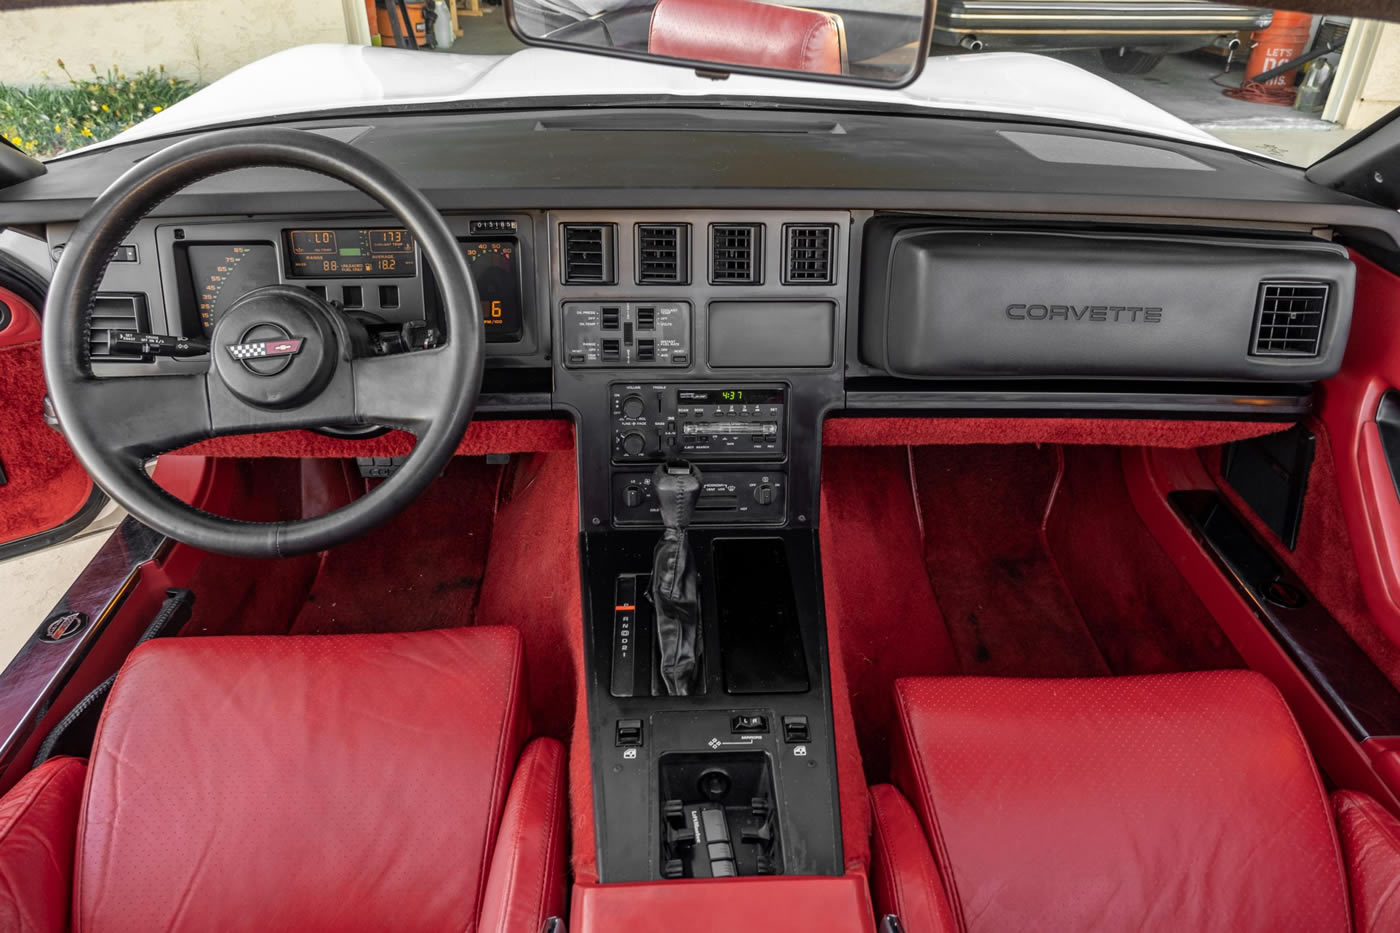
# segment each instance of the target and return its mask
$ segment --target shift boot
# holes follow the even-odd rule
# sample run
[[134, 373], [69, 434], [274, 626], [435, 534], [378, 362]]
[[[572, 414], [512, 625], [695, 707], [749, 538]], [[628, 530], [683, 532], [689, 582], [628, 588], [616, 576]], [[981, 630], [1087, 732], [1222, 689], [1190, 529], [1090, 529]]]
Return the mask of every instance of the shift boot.
[[651, 588], [656, 630], [661, 656], [660, 673], [668, 693], [674, 696], [687, 696], [698, 692], [702, 651], [697, 571], [687, 532], [701, 490], [701, 474], [697, 467], [683, 460], [658, 466], [653, 477], [653, 484], [664, 527], [663, 536], [654, 550]]

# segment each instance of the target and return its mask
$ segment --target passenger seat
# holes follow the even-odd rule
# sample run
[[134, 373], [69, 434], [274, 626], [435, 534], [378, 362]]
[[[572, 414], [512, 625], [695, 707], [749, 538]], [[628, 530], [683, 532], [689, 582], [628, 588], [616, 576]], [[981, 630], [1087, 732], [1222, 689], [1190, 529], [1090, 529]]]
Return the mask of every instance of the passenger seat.
[[1345, 931], [1400, 930], [1400, 822], [1365, 794], [1339, 790], [1329, 798], [1290, 711], [1269, 680], [1246, 670], [1146, 676], [1051, 680], [964, 677], [910, 678], [895, 683], [898, 728], [893, 749], [892, 781], [871, 789], [875, 828], [873, 887], [879, 914], [897, 914], [907, 932], [944, 931]]

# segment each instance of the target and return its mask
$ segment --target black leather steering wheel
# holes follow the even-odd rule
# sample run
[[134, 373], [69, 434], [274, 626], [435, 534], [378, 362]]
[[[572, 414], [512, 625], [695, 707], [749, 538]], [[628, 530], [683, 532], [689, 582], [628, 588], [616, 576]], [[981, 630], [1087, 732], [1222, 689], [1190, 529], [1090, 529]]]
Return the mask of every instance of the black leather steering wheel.
[[[344, 143], [313, 133], [285, 128], [217, 131], [178, 143], [136, 164], [99, 197], [75, 230], [57, 266], [46, 307], [42, 341], [44, 370], [58, 422], [77, 457], [98, 485], [139, 520], [173, 538], [207, 550], [239, 556], [274, 557], [325, 549], [361, 534], [404, 508], [437, 476], [454, 452], [474, 413], [483, 372], [484, 340], [480, 303], [462, 252], [440, 214], [419, 191], [381, 162]], [[207, 372], [111, 377], [94, 377], [89, 360], [90, 317], [99, 284], [114, 252], [141, 218], [174, 193], [211, 175], [251, 167], [297, 168], [336, 178], [375, 199], [413, 233], [431, 269], [445, 309], [446, 341], [439, 347], [391, 355], [358, 357], [341, 312], [303, 288], [281, 285], [255, 290], [228, 307], [214, 323]], [[369, 494], [326, 515], [290, 522], [252, 523], [215, 516], [181, 502], [151, 481], [144, 466], [152, 457], [214, 436], [323, 426], [372, 424], [399, 427], [416, 435], [417, 445], [397, 471]]]

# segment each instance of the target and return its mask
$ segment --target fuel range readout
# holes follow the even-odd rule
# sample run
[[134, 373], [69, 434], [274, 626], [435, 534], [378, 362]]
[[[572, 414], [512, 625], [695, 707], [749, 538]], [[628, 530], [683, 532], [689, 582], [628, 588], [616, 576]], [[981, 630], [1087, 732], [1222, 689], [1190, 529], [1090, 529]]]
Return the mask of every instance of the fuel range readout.
[[413, 235], [402, 228], [287, 230], [290, 275], [304, 277], [409, 277], [417, 274], [417, 255]]

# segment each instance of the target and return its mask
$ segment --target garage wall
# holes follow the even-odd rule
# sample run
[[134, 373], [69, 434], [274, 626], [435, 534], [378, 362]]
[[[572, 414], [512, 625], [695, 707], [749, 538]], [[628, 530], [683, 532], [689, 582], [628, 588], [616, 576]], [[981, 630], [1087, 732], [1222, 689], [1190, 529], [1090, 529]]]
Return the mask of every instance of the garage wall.
[[283, 49], [313, 42], [367, 42], [363, 0], [142, 0], [135, 2], [73, 5], [67, 4], [0, 10], [0, 32], [5, 53], [0, 54], [0, 83], [19, 85], [67, 83], [56, 61], [62, 59], [75, 76], [87, 75], [90, 63], [102, 71], [114, 66], [127, 73], [161, 65], [176, 76], [209, 83], [251, 61]]
[[1343, 125], [1350, 130], [1363, 128], [1391, 111], [1400, 105], [1400, 24], [1386, 22], [1381, 28], [1378, 40], [1365, 77], [1361, 83], [1359, 93], [1346, 115]]

